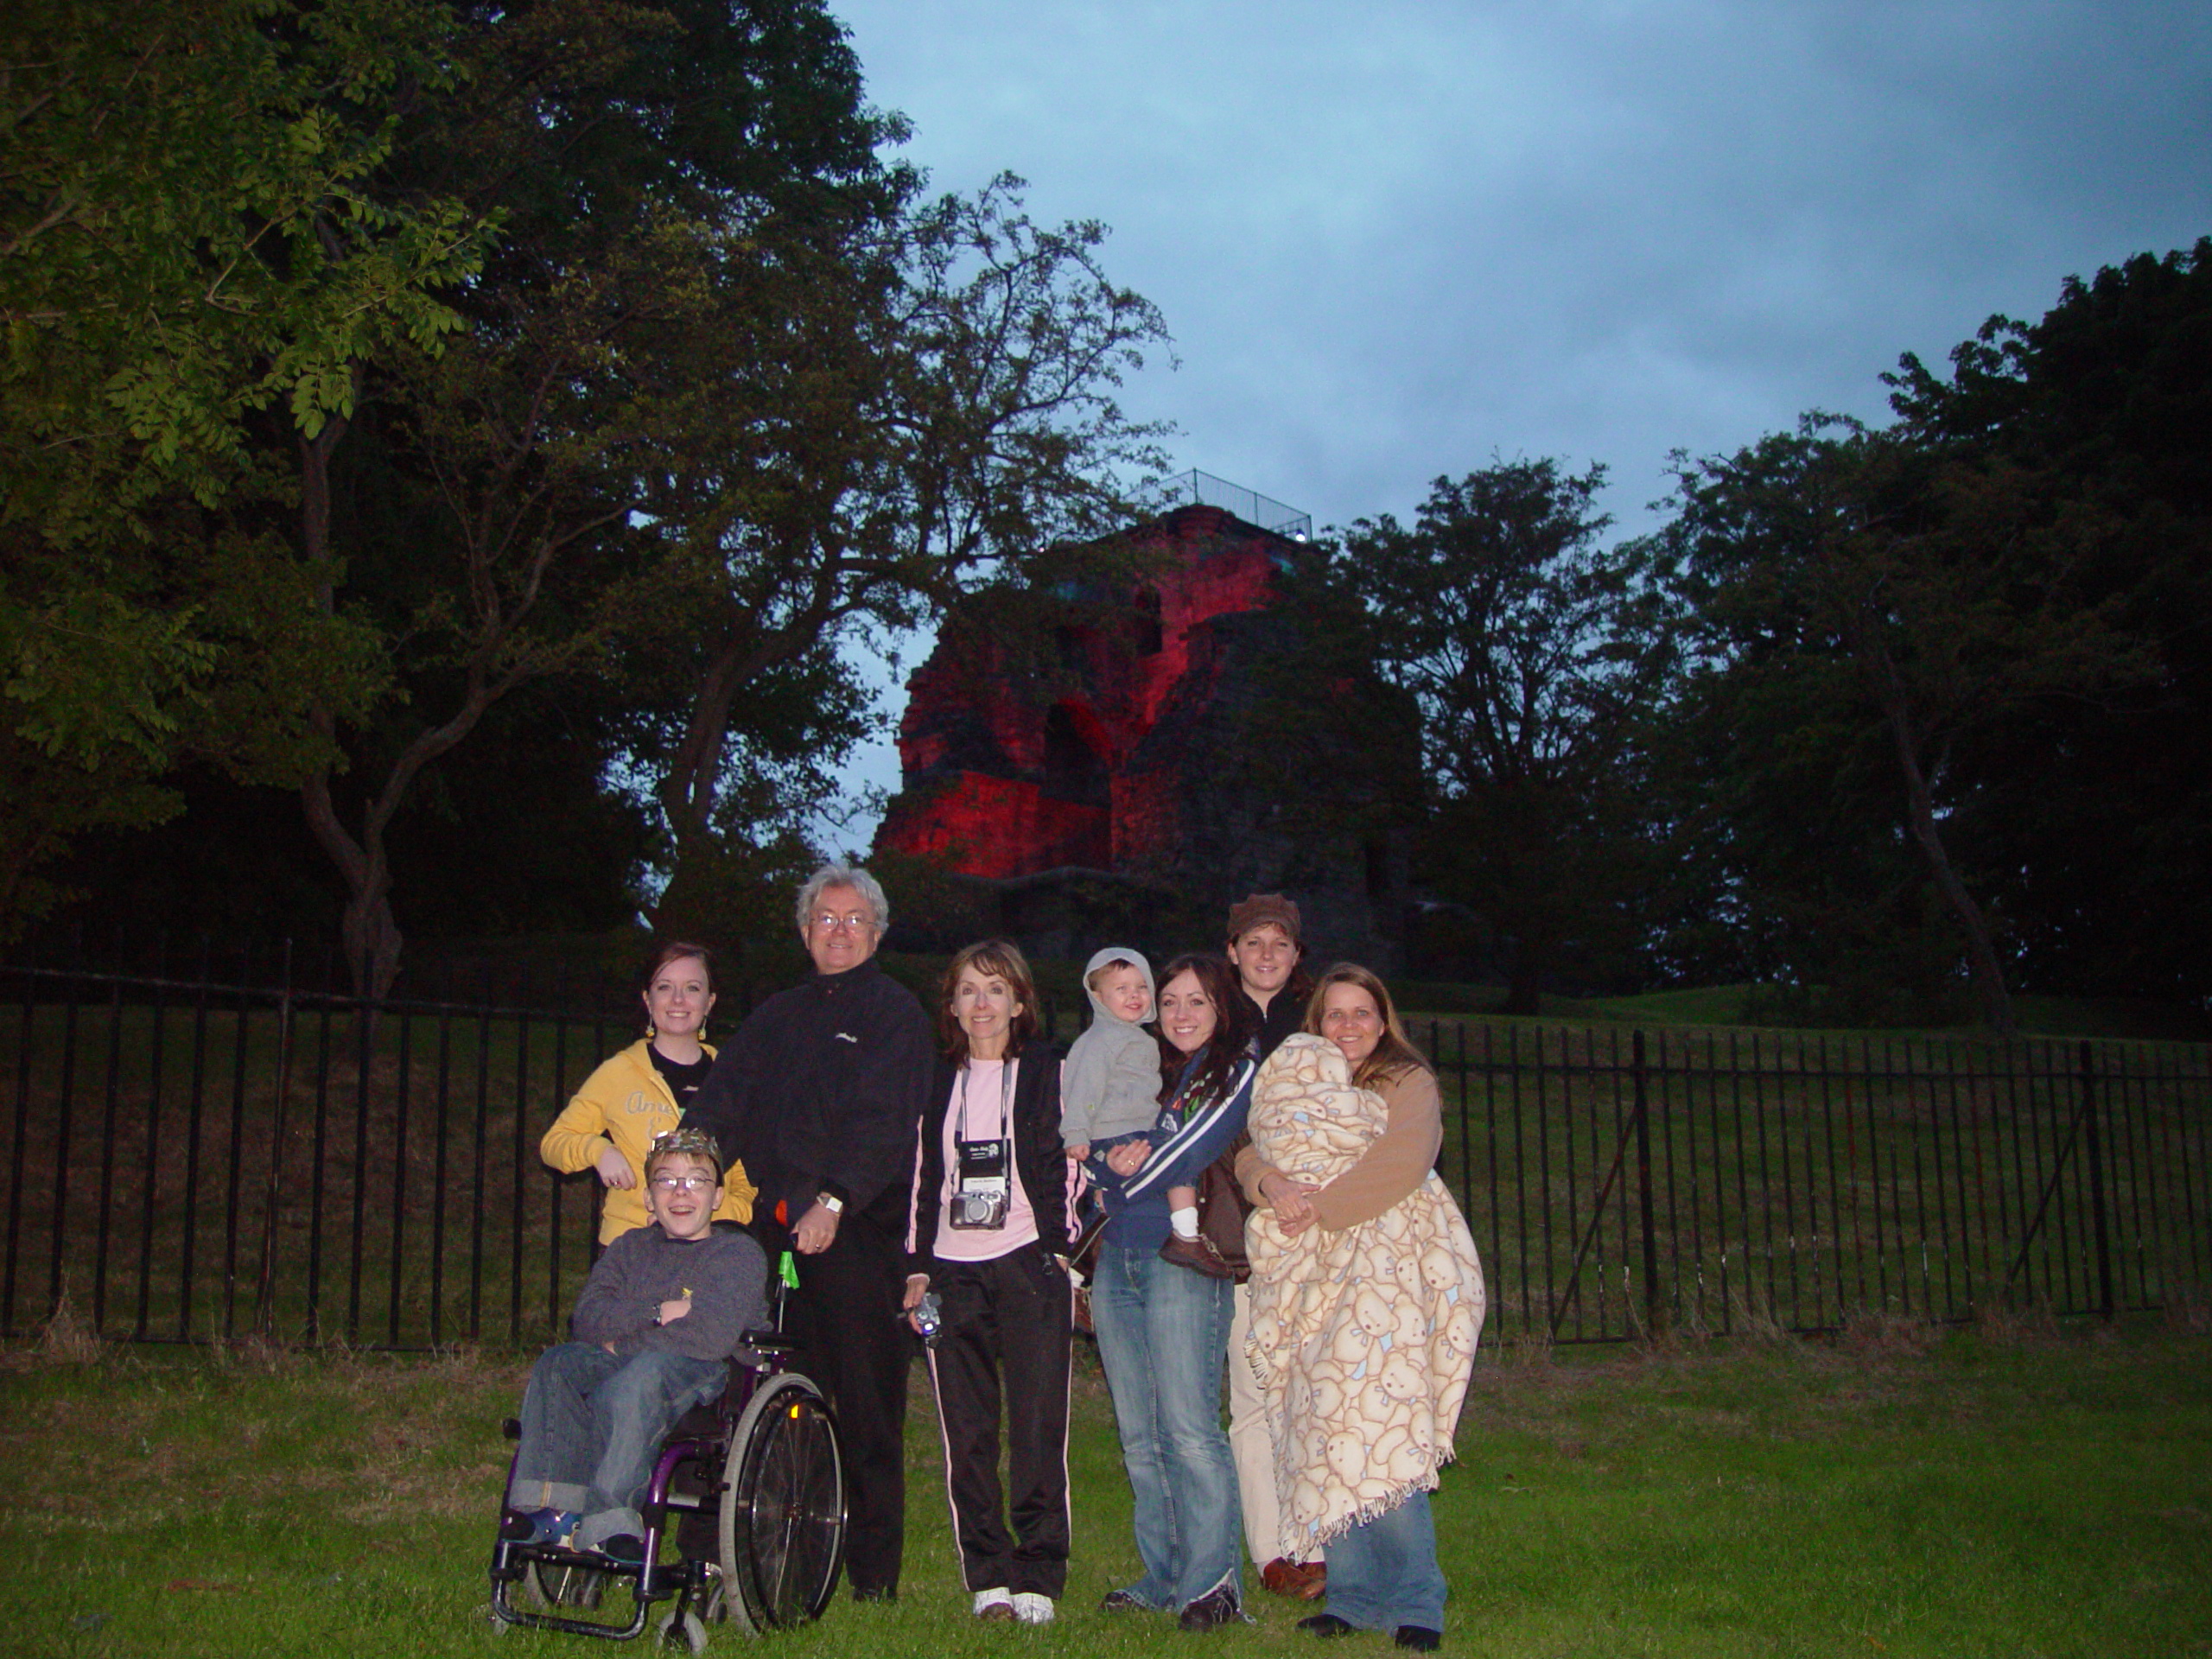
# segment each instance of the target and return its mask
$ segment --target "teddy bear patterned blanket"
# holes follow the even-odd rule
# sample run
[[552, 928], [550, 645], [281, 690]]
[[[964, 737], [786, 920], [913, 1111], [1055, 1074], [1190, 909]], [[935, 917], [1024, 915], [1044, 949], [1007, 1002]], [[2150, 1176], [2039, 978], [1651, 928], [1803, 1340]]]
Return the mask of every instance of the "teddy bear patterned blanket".
[[[1436, 1487], [1440, 1465], [1453, 1457], [1452, 1439], [1485, 1309], [1484, 1287], [1474, 1243], [1460, 1211], [1433, 1171], [1418, 1188], [1375, 1219], [1332, 1233], [1314, 1225], [1287, 1239], [1269, 1208], [1255, 1211], [1248, 1224], [1252, 1315], [1247, 1355], [1266, 1398], [1287, 1548], [1297, 1542], [1294, 1559], [1315, 1560], [1332, 1537], [1392, 1510], [1414, 1491]], [[1351, 1085], [1347, 1062], [1332, 1042], [1305, 1033], [1288, 1038], [1261, 1069], [1252, 1095], [1248, 1128], [1262, 1159], [1281, 1172], [1322, 1185], [1352, 1166], [1386, 1128], [1389, 1107], [1378, 1094]]]

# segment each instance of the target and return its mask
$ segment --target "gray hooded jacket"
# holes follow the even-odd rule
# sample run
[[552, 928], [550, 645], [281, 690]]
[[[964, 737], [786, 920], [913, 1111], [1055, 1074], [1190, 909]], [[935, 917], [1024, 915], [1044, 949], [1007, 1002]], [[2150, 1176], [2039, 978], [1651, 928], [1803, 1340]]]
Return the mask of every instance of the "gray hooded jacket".
[[1109, 947], [1095, 953], [1084, 969], [1086, 990], [1094, 1014], [1093, 1023], [1070, 1046], [1062, 1074], [1062, 1143], [1071, 1146], [1148, 1131], [1157, 1121], [1162, 1071], [1158, 1042], [1151, 1032], [1109, 1011], [1089, 984], [1090, 977], [1106, 963], [1125, 960], [1142, 975], [1156, 1016], [1156, 989], [1149, 965], [1141, 953], [1124, 947]]

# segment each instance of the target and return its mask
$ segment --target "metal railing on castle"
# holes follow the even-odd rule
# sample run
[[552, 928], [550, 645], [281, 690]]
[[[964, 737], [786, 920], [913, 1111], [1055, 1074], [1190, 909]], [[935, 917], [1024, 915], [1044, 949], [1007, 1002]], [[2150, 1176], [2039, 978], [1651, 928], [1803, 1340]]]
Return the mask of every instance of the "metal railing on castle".
[[[1830, 1329], [1866, 1315], [1961, 1320], [1997, 1306], [2101, 1314], [2204, 1301], [2212, 1285], [2212, 1065], [2203, 1046], [2043, 1042], [2006, 1045], [1726, 1033], [1666, 1033], [1433, 1020], [1415, 1032], [1437, 1061], [1446, 1107], [1442, 1173], [1466, 1212], [1484, 1258], [1497, 1337], [1611, 1341], [1658, 1330]], [[511, 984], [500, 996], [363, 999], [289, 973], [219, 975], [203, 964], [194, 976], [0, 967], [1, 1332], [28, 1335], [60, 1315], [109, 1338], [180, 1342], [250, 1335], [404, 1349], [467, 1342], [539, 1344], [561, 1331], [595, 1248], [597, 1184], [553, 1174], [537, 1157], [541, 1133], [594, 1066], [636, 1033], [619, 1001], [580, 1008]]]

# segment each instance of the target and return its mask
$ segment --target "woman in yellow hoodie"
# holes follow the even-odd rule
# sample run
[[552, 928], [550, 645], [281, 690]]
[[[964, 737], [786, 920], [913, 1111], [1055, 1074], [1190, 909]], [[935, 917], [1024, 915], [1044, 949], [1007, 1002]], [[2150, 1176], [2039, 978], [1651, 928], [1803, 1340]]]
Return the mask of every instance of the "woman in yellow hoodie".
[[[671, 941], [656, 952], [641, 995], [648, 1015], [647, 1035], [605, 1061], [588, 1078], [540, 1142], [543, 1160], [564, 1173], [594, 1171], [606, 1190], [599, 1238], [602, 1245], [649, 1221], [642, 1187], [644, 1163], [656, 1137], [678, 1127], [684, 1107], [713, 1065], [715, 1051], [702, 1041], [705, 1021], [715, 1001], [709, 952], [701, 945]], [[714, 1219], [749, 1222], [756, 1189], [734, 1163], [725, 1173], [723, 1200]]]

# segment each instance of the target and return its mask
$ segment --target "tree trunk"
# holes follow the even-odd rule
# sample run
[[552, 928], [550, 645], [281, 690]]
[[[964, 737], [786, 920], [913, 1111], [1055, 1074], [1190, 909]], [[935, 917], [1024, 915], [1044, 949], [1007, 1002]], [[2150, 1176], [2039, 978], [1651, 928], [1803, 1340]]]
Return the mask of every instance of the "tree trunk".
[[301, 790], [303, 810], [312, 833], [344, 879], [349, 895], [341, 916], [341, 937], [348, 970], [358, 995], [378, 1000], [387, 995], [395, 981], [404, 939], [390, 903], [391, 875], [382, 837], [372, 830], [357, 841], [338, 815], [327, 771], [308, 779]]
[[693, 891], [704, 861], [711, 853], [711, 827], [730, 711], [740, 683], [742, 646], [731, 641], [709, 663], [693, 702], [684, 736], [656, 791], [671, 840], [671, 878], [649, 914], [657, 929], [682, 928], [696, 907]]
[[1927, 862], [1939, 892], [1967, 937], [1969, 968], [1984, 1025], [1995, 1035], [2010, 1039], [2018, 1031], [2002, 970], [1984, 916], [1948, 858], [1912, 732], [1910, 710], [1901, 681], [1885, 646], [1876, 638], [1866, 645], [1866, 658], [1885, 723], [1889, 726], [1906, 786], [1910, 833]]
[[359, 894], [347, 903], [342, 918], [342, 938], [349, 955], [349, 964], [359, 994], [378, 1001], [388, 995], [395, 981], [404, 942], [385, 891]]
[[657, 927], [682, 923], [696, 883], [686, 872], [713, 855], [713, 823], [732, 710], [739, 692], [766, 670], [802, 654], [841, 614], [834, 604], [820, 597], [783, 626], [764, 631], [747, 614], [733, 612], [721, 643], [702, 677], [693, 700], [684, 734], [656, 791], [672, 842], [671, 878], [649, 915]]
[[[311, 830], [345, 880], [350, 895], [341, 918], [341, 935], [357, 993], [379, 1000], [389, 993], [396, 977], [404, 942], [391, 902], [392, 875], [385, 837], [421, 770], [465, 741], [493, 702], [532, 673], [546, 672], [551, 658], [501, 663], [500, 646], [512, 637], [533, 604], [546, 565], [562, 543], [594, 526], [589, 518], [560, 536], [545, 538], [533, 556], [527, 587], [512, 614], [504, 613], [494, 597], [486, 566], [478, 562], [480, 625], [468, 654], [459, 705], [442, 723], [417, 732], [361, 804], [359, 837], [341, 821], [330, 787], [338, 756], [336, 715], [327, 708], [313, 709], [308, 718], [327, 745], [321, 766], [302, 785], [302, 801]], [[334, 416], [313, 439], [302, 438], [302, 547], [305, 563], [314, 576], [315, 603], [326, 615], [334, 614], [334, 569], [330, 545], [330, 461], [347, 422]]]
[[[381, 1000], [394, 983], [404, 941], [390, 905], [390, 871], [381, 837], [372, 824], [358, 842], [340, 820], [329, 785], [335, 762], [327, 757], [301, 787], [302, 805], [311, 831], [345, 881], [349, 896], [341, 916], [341, 937], [348, 971], [359, 995]], [[301, 521], [302, 557], [313, 576], [316, 606], [327, 615], [334, 613], [335, 597], [330, 543], [330, 467], [332, 455], [350, 423], [334, 414], [313, 438], [301, 437], [302, 475]], [[334, 752], [336, 738], [335, 718], [327, 708], [310, 710], [309, 721]]]
[[1536, 1016], [1541, 1011], [1541, 996], [1544, 976], [1544, 952], [1529, 939], [1516, 938], [1508, 981], [1508, 995], [1500, 1012], [1510, 1015]]

